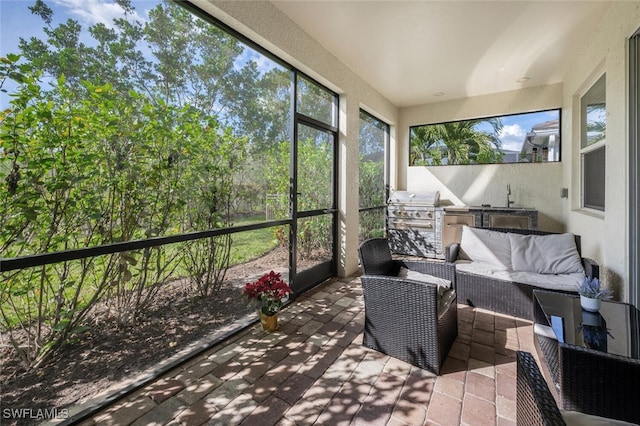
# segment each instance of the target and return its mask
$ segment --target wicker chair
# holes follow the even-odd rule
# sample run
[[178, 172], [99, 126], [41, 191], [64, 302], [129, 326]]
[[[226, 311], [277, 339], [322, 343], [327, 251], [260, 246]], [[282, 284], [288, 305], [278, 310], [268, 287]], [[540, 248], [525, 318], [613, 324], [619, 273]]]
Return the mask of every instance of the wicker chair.
[[359, 248], [359, 255], [363, 274], [361, 278], [364, 293], [365, 313], [364, 346], [397, 358], [418, 367], [439, 374], [443, 362], [457, 334], [457, 308], [455, 296], [448, 306], [438, 314], [438, 306], [439, 302], [437, 285], [397, 277], [400, 267], [450, 280], [454, 285], [455, 269], [452, 265], [441, 262], [421, 262], [394, 260], [391, 255], [388, 240], [381, 238], [374, 238], [363, 242]]

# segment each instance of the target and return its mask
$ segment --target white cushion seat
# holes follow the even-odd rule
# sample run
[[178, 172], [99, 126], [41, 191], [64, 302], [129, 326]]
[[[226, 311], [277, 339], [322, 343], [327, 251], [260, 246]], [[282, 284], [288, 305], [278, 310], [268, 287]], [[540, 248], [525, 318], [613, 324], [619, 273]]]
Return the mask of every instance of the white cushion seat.
[[457, 271], [483, 276], [502, 281], [522, 283], [549, 290], [576, 291], [576, 286], [584, 280], [585, 272], [575, 242], [575, 236], [571, 233], [540, 235], [528, 235], [463, 226], [460, 247], [460, 259], [455, 262]]
[[486, 263], [463, 261], [455, 261], [457, 271], [488, 277], [508, 282], [516, 282], [526, 284], [545, 289], [565, 291], [576, 291], [576, 285], [580, 284], [584, 278], [584, 273], [558, 274], [544, 274], [522, 271], [505, 270]]

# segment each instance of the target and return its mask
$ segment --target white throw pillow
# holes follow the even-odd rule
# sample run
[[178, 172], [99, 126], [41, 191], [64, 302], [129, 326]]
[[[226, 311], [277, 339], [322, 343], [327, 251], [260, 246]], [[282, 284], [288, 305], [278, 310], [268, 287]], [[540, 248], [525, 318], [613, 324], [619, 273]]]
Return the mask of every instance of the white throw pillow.
[[451, 281], [446, 279], [427, 274], [422, 273], [415, 271], [409, 269], [404, 267], [401, 267], [397, 277], [405, 278], [417, 281], [435, 284], [438, 286], [438, 297], [442, 297], [446, 290], [451, 289]]
[[584, 273], [581, 259], [576, 247], [574, 234], [569, 233], [562, 234], [538, 235], [531, 235], [509, 234], [511, 245], [511, 259], [514, 271], [523, 271], [547, 274], [559, 274]]
[[511, 258], [511, 247], [509, 238], [507, 233], [466, 226], [462, 226], [462, 231], [460, 247], [466, 257], [470, 260], [492, 265], [502, 269], [512, 269]]

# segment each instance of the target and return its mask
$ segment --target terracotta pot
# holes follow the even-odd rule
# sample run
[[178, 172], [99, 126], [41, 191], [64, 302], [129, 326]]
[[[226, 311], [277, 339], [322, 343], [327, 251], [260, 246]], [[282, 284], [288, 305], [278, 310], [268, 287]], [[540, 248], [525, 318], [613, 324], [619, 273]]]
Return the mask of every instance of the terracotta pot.
[[272, 332], [276, 330], [278, 325], [277, 323], [278, 317], [277, 318], [277, 313], [273, 315], [266, 315], [259, 311], [259, 315], [260, 321], [264, 331], [268, 332]]

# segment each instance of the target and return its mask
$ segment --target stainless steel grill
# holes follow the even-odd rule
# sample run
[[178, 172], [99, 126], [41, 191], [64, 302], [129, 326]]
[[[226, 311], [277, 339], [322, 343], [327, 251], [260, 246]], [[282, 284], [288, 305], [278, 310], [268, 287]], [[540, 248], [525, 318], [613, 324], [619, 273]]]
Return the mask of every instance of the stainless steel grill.
[[441, 222], [442, 208], [438, 207], [439, 201], [439, 192], [414, 193], [406, 191], [397, 191], [388, 199], [388, 231], [391, 250], [395, 253], [434, 258], [443, 258], [441, 239]]

